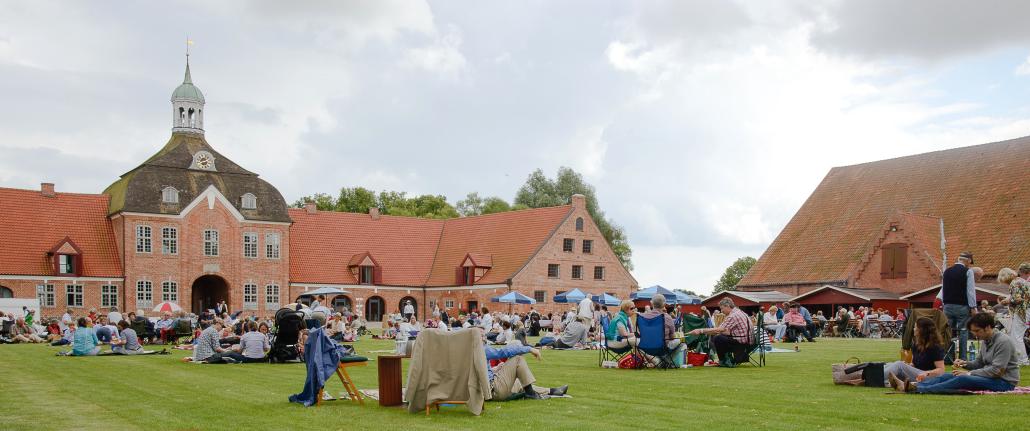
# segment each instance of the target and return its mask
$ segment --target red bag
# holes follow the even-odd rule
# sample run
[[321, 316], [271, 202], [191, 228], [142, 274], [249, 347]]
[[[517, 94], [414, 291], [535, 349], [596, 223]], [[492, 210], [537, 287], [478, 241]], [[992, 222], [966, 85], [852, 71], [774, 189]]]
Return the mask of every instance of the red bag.
[[634, 354], [624, 356], [618, 363], [618, 368], [627, 369], [633, 369], [638, 367], [643, 361], [640, 357], [641, 356]]
[[691, 365], [696, 367], [703, 366], [708, 359], [708, 354], [705, 353], [687, 352], [687, 363]]

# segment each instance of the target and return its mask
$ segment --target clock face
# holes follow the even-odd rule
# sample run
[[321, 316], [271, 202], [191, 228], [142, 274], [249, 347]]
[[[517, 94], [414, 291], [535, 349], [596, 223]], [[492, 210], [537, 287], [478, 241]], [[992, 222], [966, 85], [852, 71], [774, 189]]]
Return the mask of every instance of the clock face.
[[200, 155], [197, 159], [197, 166], [202, 169], [208, 169], [210, 168], [212, 164], [211, 159], [209, 156], [205, 155]]
[[209, 153], [205, 151], [199, 151], [194, 154], [192, 163], [191, 168], [196, 169], [204, 170], [208, 170], [212, 171], [215, 170], [215, 161], [213, 156]]

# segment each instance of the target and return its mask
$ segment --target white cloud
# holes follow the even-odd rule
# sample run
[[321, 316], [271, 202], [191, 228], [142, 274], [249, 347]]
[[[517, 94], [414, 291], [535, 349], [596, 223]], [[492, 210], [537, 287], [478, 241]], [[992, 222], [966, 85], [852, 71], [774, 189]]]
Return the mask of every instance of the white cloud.
[[1015, 73], [1018, 75], [1030, 75], [1030, 57], [1029, 57], [1015, 69]]
[[459, 30], [452, 25], [448, 27], [445, 33], [436, 37], [429, 45], [408, 49], [406, 55], [406, 63], [415, 67], [419, 67], [447, 78], [455, 78], [466, 69], [466, 59], [461, 52], [462, 38]]

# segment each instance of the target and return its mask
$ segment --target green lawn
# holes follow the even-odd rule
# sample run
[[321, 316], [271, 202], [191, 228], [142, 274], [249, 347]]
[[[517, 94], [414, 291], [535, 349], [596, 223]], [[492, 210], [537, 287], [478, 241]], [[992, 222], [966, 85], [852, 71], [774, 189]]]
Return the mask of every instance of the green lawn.
[[[327, 429], [483, 429], [684, 429], [947, 429], [968, 428], [1014, 430], [1026, 427], [1029, 396], [944, 396], [886, 395], [884, 389], [833, 386], [830, 376], [830, 364], [854, 355], [864, 360], [894, 360], [899, 341], [822, 339], [816, 344], [801, 344], [802, 352], [769, 354], [767, 368], [699, 368], [663, 371], [634, 371], [597, 368], [595, 351], [545, 351], [543, 362], [530, 362], [541, 385], [569, 384], [572, 399], [488, 403], [482, 417], [473, 417], [461, 406], [430, 417], [411, 415], [401, 408], [381, 408], [373, 401], [361, 407], [340, 401], [312, 409], [286, 402], [288, 395], [301, 391], [305, 375], [304, 364], [193, 365], [180, 362], [182, 351], [166, 356], [70, 358], [53, 356], [57, 349], [41, 345], [0, 345], [0, 391], [5, 401], [0, 409], [0, 429], [209, 429], [213, 430], [322, 428]], [[360, 389], [376, 387], [375, 363], [350, 370]], [[392, 342], [368, 340], [357, 343], [359, 353], [390, 348]], [[334, 393], [343, 389], [337, 381], [329, 386]]]

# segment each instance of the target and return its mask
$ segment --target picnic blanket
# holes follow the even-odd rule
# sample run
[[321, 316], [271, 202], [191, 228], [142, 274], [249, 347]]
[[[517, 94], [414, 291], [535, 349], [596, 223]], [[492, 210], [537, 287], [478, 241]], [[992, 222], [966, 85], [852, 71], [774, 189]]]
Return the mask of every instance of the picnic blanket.
[[1030, 386], [1024, 386], [1020, 387], [1016, 387], [1011, 391], [1000, 392], [988, 391], [968, 391], [969, 394], [980, 395], [1030, 395]]

